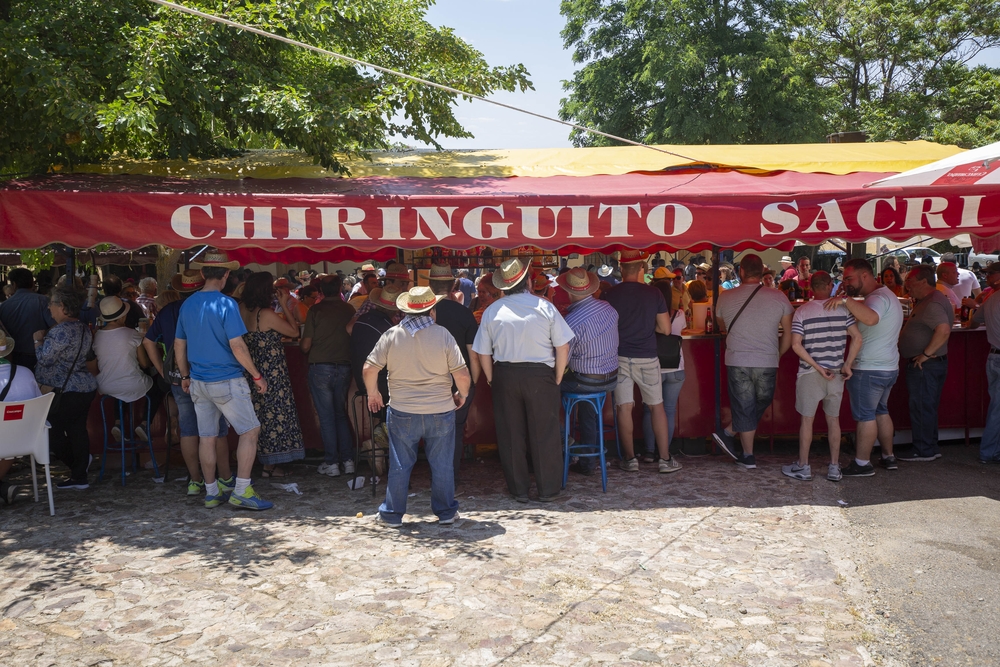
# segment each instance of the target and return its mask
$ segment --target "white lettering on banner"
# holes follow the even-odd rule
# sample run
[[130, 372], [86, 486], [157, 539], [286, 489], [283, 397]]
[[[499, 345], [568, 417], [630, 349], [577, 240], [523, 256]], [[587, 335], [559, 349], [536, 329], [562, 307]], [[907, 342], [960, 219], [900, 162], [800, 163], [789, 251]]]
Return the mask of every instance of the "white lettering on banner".
[[[693, 216], [691, 210], [681, 204], [671, 203], [658, 205], [651, 209], [647, 215], [646, 222], [648, 229], [654, 234], [661, 237], [679, 236], [689, 231], [693, 223]], [[674, 223], [672, 233], [667, 233], [665, 227], [665, 212], [668, 206], [674, 209]]]
[[[948, 205], [948, 200], [943, 197], [919, 197], [915, 198], [903, 198], [907, 205], [903, 230], [921, 230], [924, 218], [927, 222], [927, 229], [946, 229], [948, 226], [942, 214]], [[925, 211], [925, 203], [929, 204]]]
[[442, 240], [454, 235], [452, 228], [452, 216], [457, 207], [440, 207], [447, 215], [447, 224], [444, 220], [437, 207], [414, 207], [417, 216], [416, 233], [413, 237], [413, 240], [431, 240], [422, 232], [420, 223], [422, 219], [427, 225], [428, 230], [435, 236], [437, 240]]
[[[762, 212], [763, 221], [760, 226], [760, 231], [762, 236], [773, 235], [786, 235], [794, 231], [799, 226], [799, 218], [797, 214], [781, 210], [781, 206], [786, 206], [798, 211], [799, 209], [797, 201], [788, 202], [777, 202], [766, 205]], [[764, 222], [772, 223], [780, 227], [778, 230], [774, 231], [765, 226]]]
[[522, 233], [525, 238], [535, 240], [544, 240], [552, 238], [556, 235], [558, 228], [558, 216], [560, 211], [564, 208], [563, 206], [553, 207], [552, 206], [544, 207], [553, 211], [553, 225], [552, 234], [543, 237], [540, 232], [539, 213], [543, 207], [538, 206], [522, 206], [518, 207], [521, 212], [521, 217]]
[[400, 218], [400, 214], [403, 209], [402, 207], [378, 207], [382, 214], [383, 226], [383, 233], [380, 240], [387, 241], [404, 240], [401, 234]]
[[891, 198], [879, 198], [866, 201], [860, 207], [858, 211], [858, 224], [863, 229], [874, 232], [882, 232], [887, 230], [895, 224], [895, 220], [889, 219], [887, 224], [883, 227], [876, 226], [875, 220], [877, 209], [879, 203], [885, 203], [889, 205], [894, 212], [896, 209], [896, 200], [894, 196]]
[[[250, 221], [245, 218], [246, 207], [236, 206], [221, 206], [226, 213], [227, 231], [223, 239], [251, 239], [274, 240], [271, 228], [271, 213], [275, 207], [249, 207], [253, 216]], [[253, 234], [250, 238], [246, 236], [246, 227], [249, 223], [253, 226]]]
[[310, 209], [303, 207], [291, 207], [283, 209], [287, 212], [288, 232], [285, 240], [310, 240], [307, 233], [306, 218], [305, 212]]
[[467, 234], [473, 238], [478, 240], [489, 241], [504, 238], [508, 238], [508, 229], [512, 223], [506, 222], [495, 222], [485, 223], [490, 230], [491, 235], [487, 237], [483, 235], [483, 217], [484, 211], [489, 210], [497, 212], [502, 220], [504, 216], [503, 205], [498, 206], [480, 206], [472, 209], [463, 217], [463, 227]]
[[[593, 238], [589, 231], [590, 217], [590, 212], [593, 206], [575, 205], [567, 207], [572, 211], [571, 233], [568, 238]], [[560, 209], [563, 207], [548, 207], [554, 209], [558, 208]]]
[[191, 213], [192, 209], [197, 208], [203, 210], [211, 220], [213, 213], [211, 205], [191, 205], [179, 206], [171, 215], [171, 228], [175, 233], [184, 238], [192, 240], [199, 240], [207, 238], [213, 235], [215, 231], [211, 231], [207, 234], [203, 236], [194, 236], [191, 230]]
[[973, 196], [961, 196], [963, 203], [962, 218], [959, 227], [963, 228], [974, 227], [981, 227], [979, 220], [979, 216], [980, 204], [985, 195], [977, 195]]
[[[355, 207], [318, 207], [321, 215], [322, 233], [318, 240], [345, 240], [340, 235], [340, 229], [343, 228], [347, 236], [347, 240], [371, 240], [359, 224], [365, 220], [365, 210]], [[341, 219], [343, 213], [344, 219]]]
[[[812, 233], [817, 234], [822, 233], [849, 232], [842, 213], [838, 201], [834, 199], [819, 204], [820, 210], [810, 227], [806, 229], [804, 233]], [[826, 225], [826, 230], [820, 230], [818, 224], [825, 221]]]
[[634, 210], [637, 215], [641, 215], [640, 203], [628, 205], [609, 205], [601, 204], [599, 208], [598, 218], [602, 217], [606, 211], [611, 210], [611, 227], [608, 237], [632, 237], [628, 232], [628, 227], [629, 211]]

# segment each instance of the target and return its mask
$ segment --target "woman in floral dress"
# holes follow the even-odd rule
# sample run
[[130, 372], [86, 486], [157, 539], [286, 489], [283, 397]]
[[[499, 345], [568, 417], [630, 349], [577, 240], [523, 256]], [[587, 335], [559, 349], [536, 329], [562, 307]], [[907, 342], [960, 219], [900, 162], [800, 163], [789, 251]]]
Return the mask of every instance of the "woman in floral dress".
[[[243, 291], [240, 312], [248, 331], [244, 338], [254, 363], [267, 382], [267, 393], [251, 392], [255, 410], [261, 425], [258, 443], [258, 457], [263, 466], [263, 477], [282, 477], [286, 473], [277, 465], [304, 458], [305, 452], [281, 336], [298, 337], [299, 332], [296, 326], [279, 316], [271, 307], [276, 294], [272, 274], [259, 271], [248, 278]], [[288, 312], [293, 307], [287, 290], [278, 290], [277, 299], [283, 312]]]

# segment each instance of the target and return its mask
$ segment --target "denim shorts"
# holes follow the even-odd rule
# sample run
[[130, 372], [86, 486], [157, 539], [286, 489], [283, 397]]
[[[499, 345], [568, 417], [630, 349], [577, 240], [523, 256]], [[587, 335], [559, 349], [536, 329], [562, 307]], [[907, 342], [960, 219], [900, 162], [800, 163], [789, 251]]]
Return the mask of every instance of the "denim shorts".
[[[172, 385], [170, 389], [178, 409], [179, 434], [180, 438], [193, 437], [199, 437], [198, 421], [191, 395], [183, 391], [180, 386]], [[224, 416], [219, 416], [218, 437], [224, 437], [228, 434], [229, 426]]]
[[747, 432], [756, 430], [761, 418], [773, 400], [776, 382], [777, 368], [727, 366], [728, 388], [732, 418], [731, 428], [735, 432]]
[[246, 378], [240, 377], [222, 381], [207, 383], [192, 379], [190, 388], [198, 423], [199, 437], [217, 437], [220, 414], [225, 417], [239, 435], [243, 434], [260, 426], [258, 419], [253, 406]]
[[887, 402], [891, 390], [897, 379], [898, 370], [853, 370], [852, 377], [847, 380], [846, 385], [848, 389], [853, 419], [857, 422], [874, 421], [877, 415], [888, 414]]
[[614, 391], [615, 405], [634, 404], [634, 386], [638, 384], [643, 403], [647, 405], [657, 405], [663, 403], [660, 365], [658, 358], [631, 358], [619, 356], [618, 383]]

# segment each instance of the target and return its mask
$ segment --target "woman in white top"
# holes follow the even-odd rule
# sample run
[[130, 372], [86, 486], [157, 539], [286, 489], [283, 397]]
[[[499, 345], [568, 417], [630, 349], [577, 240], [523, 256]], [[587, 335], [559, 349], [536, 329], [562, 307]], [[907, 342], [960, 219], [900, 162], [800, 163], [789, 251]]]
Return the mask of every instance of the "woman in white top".
[[[663, 403], [668, 422], [668, 435], [667, 439], [668, 447], [672, 440], [675, 428], [678, 399], [685, 379], [683, 350], [677, 368], [661, 368], [661, 372]], [[644, 453], [641, 458], [646, 462], [654, 462], [656, 457], [655, 448], [655, 440], [648, 406], [644, 406], [643, 415]], [[682, 309], [671, 310], [671, 334], [680, 336], [686, 325], [686, 318]], [[663, 280], [652, 283], [653, 287], [660, 289], [669, 307], [671, 306], [671, 290], [670, 281]]]
[[[101, 321], [105, 325], [95, 334], [93, 345], [99, 371], [96, 377], [100, 394], [131, 403], [145, 396], [149, 399], [150, 416], [155, 415], [163, 399], [163, 392], [148, 374], [142, 370], [151, 365], [142, 343], [143, 335], [136, 330], [124, 325], [131, 305], [114, 296], [104, 298], [100, 303]], [[140, 440], [147, 440], [147, 426], [144, 419], [135, 431]], [[116, 440], [120, 439], [118, 420], [111, 433]]]
[[[3, 402], [13, 402], [26, 401], [41, 396], [39, 389], [32, 372], [29, 368], [22, 366], [15, 367], [8, 359], [14, 348], [14, 339], [0, 329], [0, 394], [6, 393], [3, 398]], [[14, 463], [14, 459], [0, 460], [0, 499], [6, 504], [11, 504], [19, 491], [19, 487], [6, 483], [5, 478]]]

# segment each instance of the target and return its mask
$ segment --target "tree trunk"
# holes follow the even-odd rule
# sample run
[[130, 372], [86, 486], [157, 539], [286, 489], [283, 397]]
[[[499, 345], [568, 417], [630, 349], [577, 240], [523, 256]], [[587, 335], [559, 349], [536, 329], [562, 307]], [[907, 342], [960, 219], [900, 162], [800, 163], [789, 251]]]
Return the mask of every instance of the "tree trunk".
[[177, 265], [181, 255], [181, 251], [160, 245], [158, 247], [158, 258], [156, 264], [157, 280], [159, 292], [170, 288], [170, 282], [173, 276], [177, 271]]

